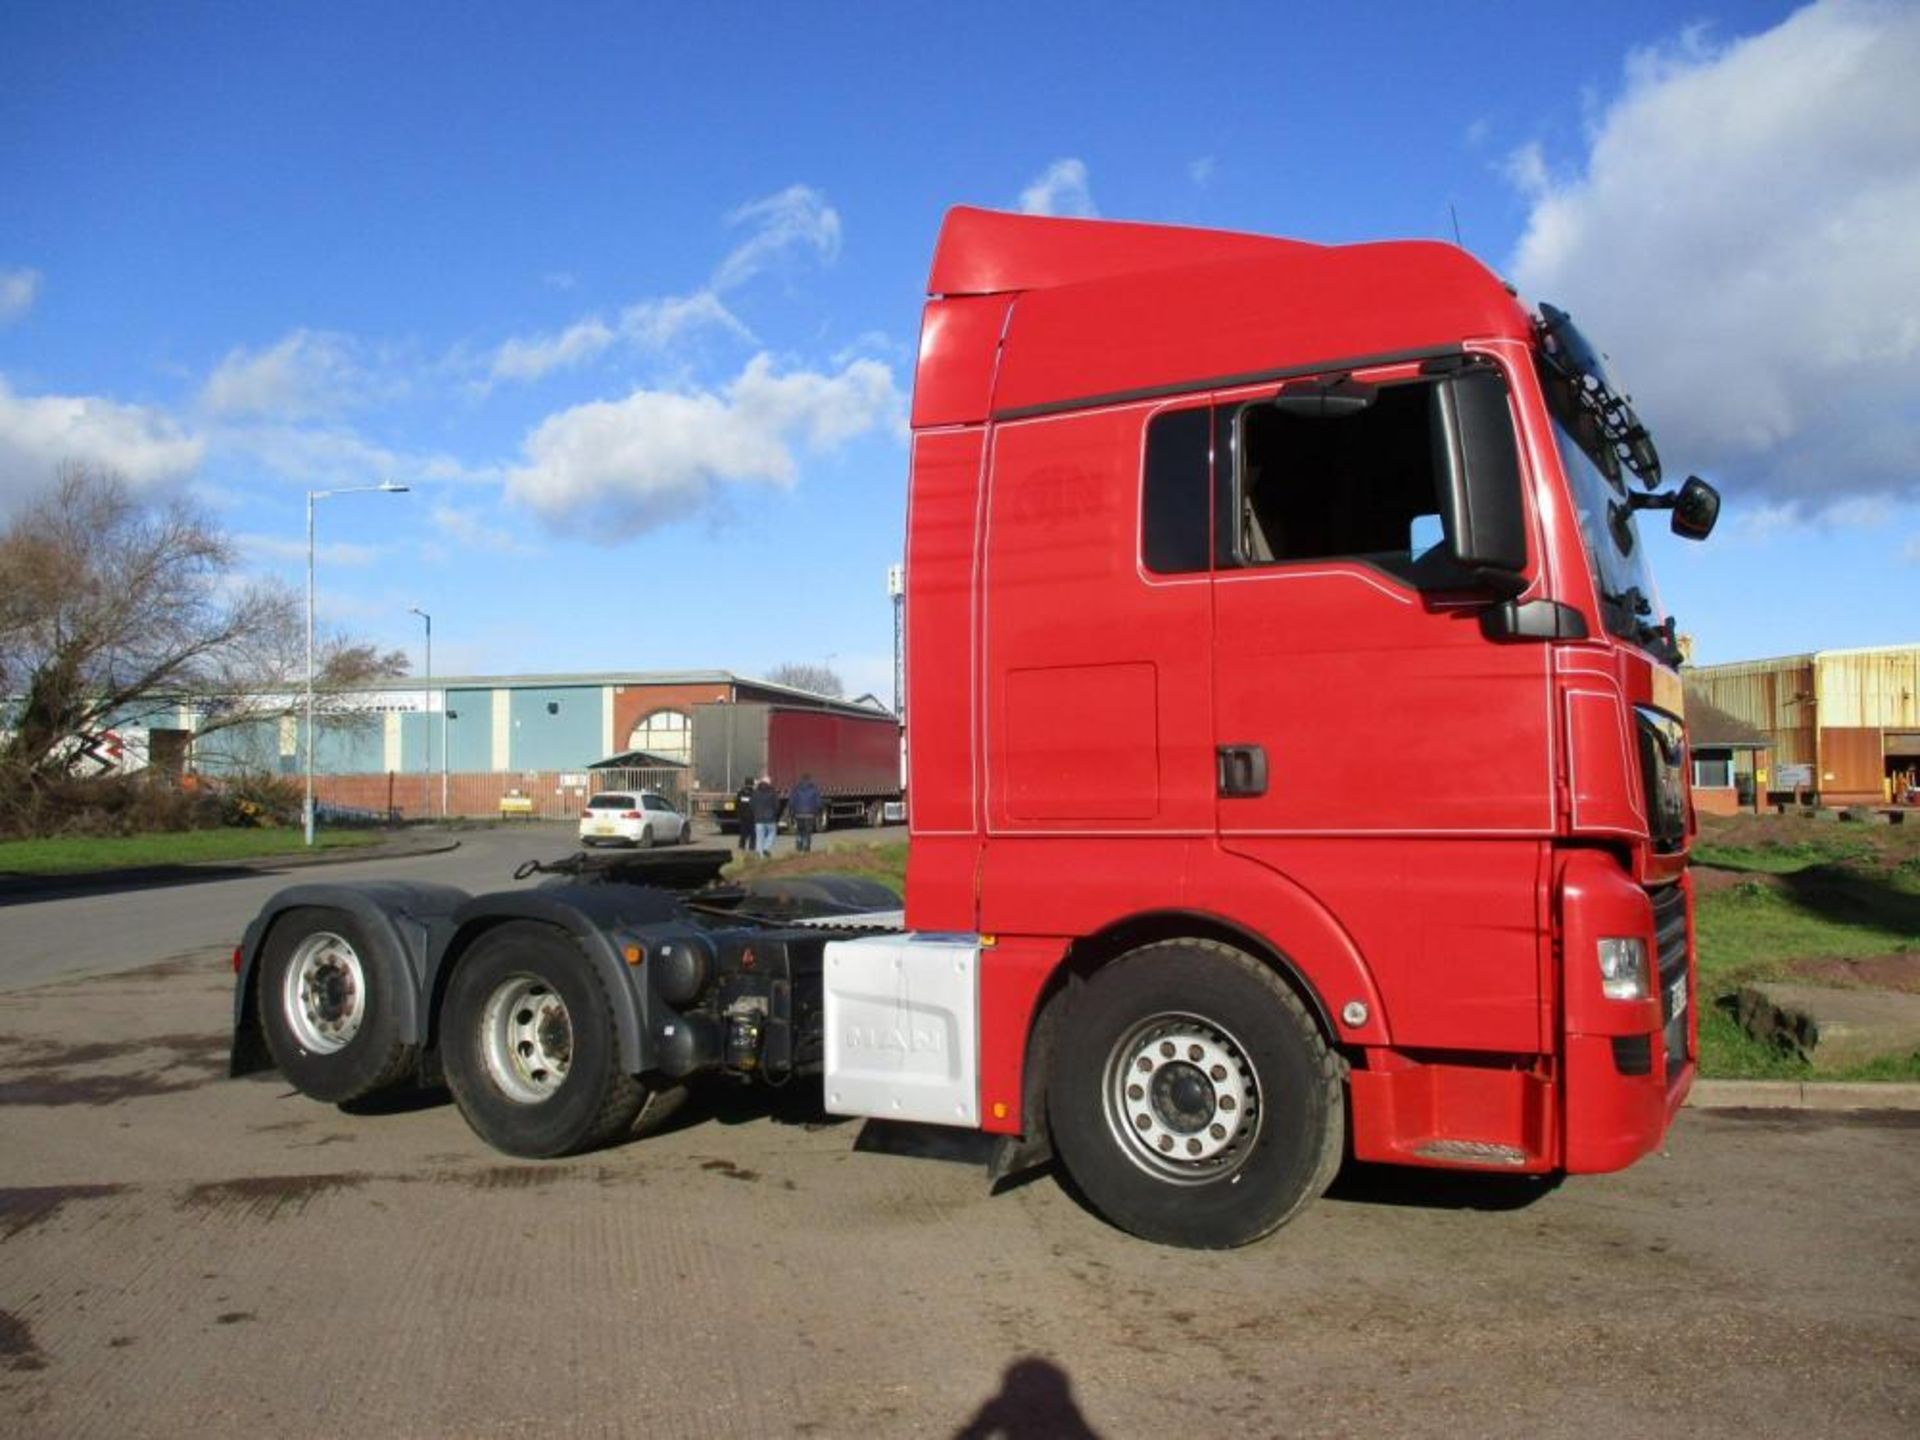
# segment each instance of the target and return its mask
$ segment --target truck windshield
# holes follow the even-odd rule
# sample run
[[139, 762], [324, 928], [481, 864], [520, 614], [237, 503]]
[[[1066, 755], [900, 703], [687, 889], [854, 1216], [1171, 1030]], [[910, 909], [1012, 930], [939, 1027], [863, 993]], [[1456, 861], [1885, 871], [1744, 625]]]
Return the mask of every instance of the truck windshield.
[[1604, 622], [1608, 631], [1663, 658], [1665, 634], [1656, 589], [1635, 516], [1628, 504], [1627, 478], [1610, 444], [1579, 395], [1576, 385], [1544, 362], [1539, 375], [1555, 421], [1555, 436], [1576, 509], [1579, 525], [1600, 595]]

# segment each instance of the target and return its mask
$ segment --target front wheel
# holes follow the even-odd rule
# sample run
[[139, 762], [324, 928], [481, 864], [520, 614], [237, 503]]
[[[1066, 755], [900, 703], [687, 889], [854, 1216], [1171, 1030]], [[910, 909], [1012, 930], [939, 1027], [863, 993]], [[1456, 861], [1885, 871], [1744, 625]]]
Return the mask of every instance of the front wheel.
[[632, 1125], [648, 1095], [644, 1084], [622, 1070], [611, 1004], [589, 961], [569, 937], [548, 925], [515, 921], [485, 933], [463, 959], [448, 988], [442, 1028], [445, 1072], [455, 1101], [471, 1127], [494, 1148], [522, 1158], [554, 1158], [604, 1145]]
[[1344, 1091], [1338, 1061], [1297, 996], [1271, 970], [1244, 953], [1216, 943], [1190, 940], [1151, 944], [1116, 960], [1072, 996], [1048, 1085], [1048, 1116], [1056, 1146], [1071, 1178], [1098, 1211], [1121, 1228], [1151, 1241], [1197, 1248], [1227, 1248], [1248, 1243], [1276, 1230], [1325, 1190], [1338, 1168], [1344, 1148]]

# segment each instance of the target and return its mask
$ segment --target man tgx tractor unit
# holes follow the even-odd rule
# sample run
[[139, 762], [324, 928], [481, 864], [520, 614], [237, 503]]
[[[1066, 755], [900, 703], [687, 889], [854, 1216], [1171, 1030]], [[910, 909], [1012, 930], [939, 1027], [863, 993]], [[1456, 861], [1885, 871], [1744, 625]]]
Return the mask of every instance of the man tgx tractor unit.
[[411, 1077], [443, 1075], [473, 1128], [512, 1155], [566, 1155], [631, 1131], [658, 1099], [696, 1075], [819, 1079], [828, 1111], [977, 1128], [998, 1136], [996, 1174], [1056, 1158], [1096, 1208], [1134, 1234], [1186, 1246], [1236, 1246], [1270, 1232], [1322, 1191], [1343, 1159], [1518, 1173], [1613, 1171], [1658, 1147], [1694, 1076], [1697, 1034], [1686, 750], [1673, 621], [1659, 616], [1636, 512], [1667, 508], [1676, 533], [1704, 538], [1719, 500], [1702, 480], [1662, 492], [1654, 443], [1565, 313], [1530, 307], [1461, 249], [1425, 241], [1328, 247], [1249, 235], [954, 210], [933, 263], [915, 384], [906, 573], [910, 851], [904, 917], [872, 885], [813, 877], [721, 883], [717, 851], [559, 861], [539, 886], [476, 896], [428, 884], [300, 885], [269, 902], [236, 954], [237, 1067], [265, 1054], [311, 1096], [341, 1101]]

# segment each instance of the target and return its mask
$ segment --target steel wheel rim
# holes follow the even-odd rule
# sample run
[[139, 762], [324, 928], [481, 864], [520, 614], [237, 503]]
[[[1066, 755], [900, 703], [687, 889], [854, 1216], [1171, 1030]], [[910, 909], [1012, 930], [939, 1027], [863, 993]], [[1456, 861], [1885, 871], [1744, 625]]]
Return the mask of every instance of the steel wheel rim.
[[1236, 1173], [1248, 1159], [1259, 1136], [1264, 1114], [1258, 1075], [1245, 1049], [1225, 1026], [1196, 1015], [1170, 1012], [1151, 1016], [1127, 1030], [1109, 1051], [1102, 1082], [1103, 1106], [1108, 1127], [1121, 1152], [1138, 1167], [1161, 1181], [1193, 1185], [1213, 1182]]
[[510, 977], [495, 988], [484, 1008], [481, 1021], [481, 1047], [487, 1071], [498, 1089], [516, 1103], [534, 1105], [551, 1098], [564, 1085], [572, 1060], [573, 1036], [570, 1014], [563, 999], [546, 981], [530, 975]]
[[312, 1054], [334, 1054], [348, 1046], [360, 1031], [366, 1015], [366, 978], [364, 966], [352, 944], [335, 932], [317, 931], [307, 936], [295, 950], [288, 965], [282, 991], [282, 1013], [299, 1047]]

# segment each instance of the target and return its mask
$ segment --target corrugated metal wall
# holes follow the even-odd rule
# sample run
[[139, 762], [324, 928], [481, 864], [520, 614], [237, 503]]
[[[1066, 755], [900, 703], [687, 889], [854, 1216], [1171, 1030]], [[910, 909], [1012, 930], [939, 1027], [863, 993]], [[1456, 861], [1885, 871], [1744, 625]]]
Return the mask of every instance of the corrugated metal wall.
[[1702, 689], [1713, 704], [1766, 733], [1774, 746], [1774, 766], [1817, 763], [1817, 694], [1815, 686], [1815, 656], [1801, 655], [1773, 659], [1700, 667], [1687, 672], [1688, 681]]
[[1819, 723], [1827, 728], [1920, 728], [1920, 646], [1891, 649], [1821, 652], [1814, 657], [1816, 690], [1819, 698]]
[[1885, 731], [1920, 731], [1920, 645], [1836, 651], [1698, 668], [1687, 675], [1716, 705], [1766, 732], [1775, 744], [1774, 765], [1812, 765], [1820, 793], [1830, 804], [1879, 800], [1885, 778]]

